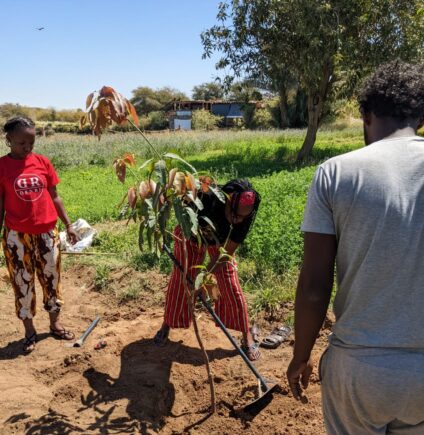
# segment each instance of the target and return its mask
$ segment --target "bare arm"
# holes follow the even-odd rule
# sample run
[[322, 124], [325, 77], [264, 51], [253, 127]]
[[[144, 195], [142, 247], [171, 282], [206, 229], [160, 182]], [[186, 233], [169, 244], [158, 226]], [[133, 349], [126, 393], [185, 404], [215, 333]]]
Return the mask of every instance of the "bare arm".
[[299, 400], [303, 395], [301, 384], [303, 388], [307, 388], [314, 364], [310, 358], [311, 352], [326, 315], [330, 299], [334, 276], [334, 267], [337, 249], [336, 236], [314, 233], [305, 233], [304, 242], [304, 260], [298, 283], [295, 306], [295, 339], [294, 354], [287, 371], [287, 375], [290, 387], [295, 398]]
[[72, 229], [70, 220], [65, 209], [63, 202], [59, 195], [57, 191], [56, 186], [52, 186], [48, 188], [48, 190], [50, 195], [52, 199], [57, 213], [59, 217], [65, 226], [69, 238], [71, 243], [74, 244], [78, 241], [78, 237], [75, 231]]

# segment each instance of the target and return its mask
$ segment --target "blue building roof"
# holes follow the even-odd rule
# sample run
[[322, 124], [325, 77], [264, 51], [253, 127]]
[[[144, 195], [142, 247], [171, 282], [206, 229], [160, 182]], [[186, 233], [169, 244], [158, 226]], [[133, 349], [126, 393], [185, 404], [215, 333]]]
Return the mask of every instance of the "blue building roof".
[[214, 115], [226, 117], [224, 118], [242, 118], [243, 116], [241, 108], [241, 104], [237, 103], [212, 103], [211, 111]]

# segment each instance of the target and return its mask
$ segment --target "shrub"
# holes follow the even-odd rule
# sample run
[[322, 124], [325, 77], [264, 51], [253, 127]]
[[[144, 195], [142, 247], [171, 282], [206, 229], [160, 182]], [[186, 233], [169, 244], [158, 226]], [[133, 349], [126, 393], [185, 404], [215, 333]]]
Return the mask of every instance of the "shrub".
[[223, 117], [217, 116], [206, 110], [199, 110], [193, 111], [192, 118], [192, 128], [196, 130], [212, 130], [217, 128], [222, 118]]
[[151, 119], [147, 116], [141, 116], [139, 119], [140, 125], [140, 129], [144, 130], [148, 130], [150, 129]]
[[270, 108], [259, 108], [261, 109], [256, 109], [253, 116], [252, 123], [253, 128], [258, 129], [268, 129], [275, 128], [276, 126], [275, 121], [269, 109]]
[[147, 129], [154, 130], [160, 130], [167, 129], [169, 124], [165, 112], [161, 111], [153, 111], [155, 112], [150, 112], [148, 116], [149, 122], [149, 128]]

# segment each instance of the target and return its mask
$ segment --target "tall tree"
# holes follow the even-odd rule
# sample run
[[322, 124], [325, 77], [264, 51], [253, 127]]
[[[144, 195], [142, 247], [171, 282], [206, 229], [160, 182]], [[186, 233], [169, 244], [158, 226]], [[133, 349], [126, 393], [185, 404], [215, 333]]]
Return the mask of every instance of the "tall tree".
[[238, 101], [242, 102], [247, 103], [253, 100], [257, 101], [263, 99], [263, 95], [257, 86], [253, 82], [246, 80], [240, 81], [232, 83], [229, 89], [228, 96], [228, 100]]
[[423, 60], [424, 30], [422, 0], [228, 0], [220, 3], [217, 16], [218, 24], [203, 32], [201, 36], [204, 49], [204, 57], [210, 57], [215, 50], [223, 55], [216, 65], [217, 69], [231, 68], [234, 76], [258, 77], [267, 82], [280, 95], [280, 107], [282, 119], [287, 115], [287, 90], [294, 84], [307, 92], [308, 128], [298, 159], [308, 156], [315, 142], [317, 131], [330, 98], [340, 94], [350, 95], [360, 77], [382, 62], [398, 57], [407, 60]]
[[167, 103], [176, 100], [186, 100], [187, 96], [182, 92], [176, 89], [169, 87], [164, 87], [156, 90], [149, 87], [138, 87], [132, 91], [133, 95], [131, 101], [139, 115], [145, 115], [151, 112], [163, 110]]
[[199, 85], [193, 87], [192, 94], [192, 98], [195, 100], [207, 100], [205, 101], [222, 99], [224, 96], [224, 91], [223, 87], [219, 84], [215, 82], [206, 82]]

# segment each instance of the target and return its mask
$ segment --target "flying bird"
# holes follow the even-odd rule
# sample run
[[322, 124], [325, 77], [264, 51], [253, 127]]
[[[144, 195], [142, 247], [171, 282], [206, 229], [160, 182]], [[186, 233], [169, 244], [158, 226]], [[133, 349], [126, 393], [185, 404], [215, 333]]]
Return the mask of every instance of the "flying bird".
[[36, 29], [40, 31], [44, 30], [44, 27], [41, 27], [39, 28]]

